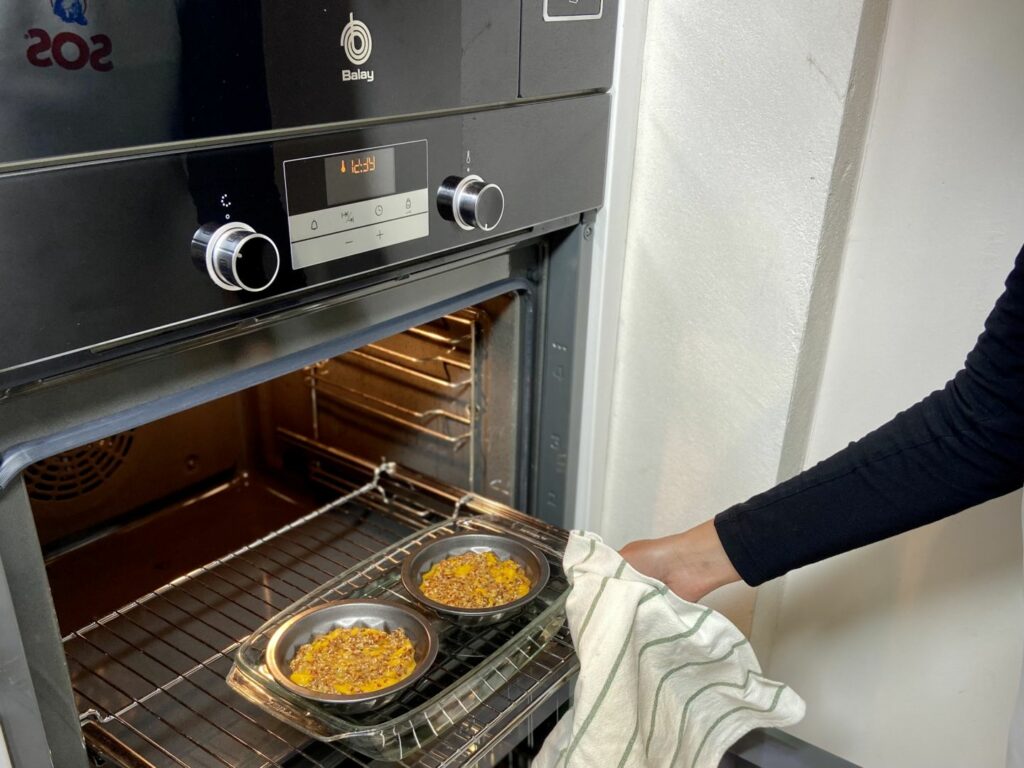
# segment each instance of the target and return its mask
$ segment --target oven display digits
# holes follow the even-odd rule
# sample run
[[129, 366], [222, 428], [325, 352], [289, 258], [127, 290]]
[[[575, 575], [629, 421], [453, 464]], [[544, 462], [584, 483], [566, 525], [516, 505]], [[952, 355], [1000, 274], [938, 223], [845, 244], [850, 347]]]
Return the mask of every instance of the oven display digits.
[[367, 199], [391, 195], [396, 193], [395, 147], [386, 147], [377, 149], [331, 156], [324, 158], [326, 201], [329, 206], [341, 205]]

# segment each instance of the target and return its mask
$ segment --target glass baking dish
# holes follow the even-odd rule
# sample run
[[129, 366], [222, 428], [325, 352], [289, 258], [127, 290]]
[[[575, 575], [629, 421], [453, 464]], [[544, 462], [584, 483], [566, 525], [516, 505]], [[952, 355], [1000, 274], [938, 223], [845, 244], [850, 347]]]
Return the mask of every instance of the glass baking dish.
[[[322, 741], [341, 742], [372, 759], [395, 760], [424, 747], [471, 712], [536, 657], [564, 624], [564, 605], [569, 587], [560, 563], [566, 540], [541, 526], [534, 527], [486, 514], [438, 523], [397, 542], [367, 558], [274, 616], [240, 644], [227, 680], [231, 687], [251, 702], [309, 736]], [[276, 682], [266, 667], [266, 648], [275, 630], [295, 614], [322, 603], [352, 598], [375, 598], [408, 603], [426, 614], [439, 638], [439, 653], [430, 671], [397, 699], [377, 710], [357, 714], [340, 712], [337, 708], [296, 695]], [[517, 615], [501, 623], [480, 627], [464, 627], [431, 612], [413, 598], [401, 583], [401, 567], [404, 559], [438, 538], [460, 532], [496, 533], [524, 541], [543, 552], [552, 570], [547, 586]]]

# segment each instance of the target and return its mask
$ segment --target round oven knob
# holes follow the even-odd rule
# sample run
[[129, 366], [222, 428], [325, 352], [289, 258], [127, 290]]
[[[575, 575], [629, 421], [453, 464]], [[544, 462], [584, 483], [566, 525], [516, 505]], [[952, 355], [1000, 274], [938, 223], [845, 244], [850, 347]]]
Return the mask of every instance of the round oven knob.
[[250, 226], [240, 222], [223, 224], [213, 223], [202, 226], [193, 236], [192, 245], [193, 258], [201, 269], [205, 269], [213, 282], [224, 290], [259, 292], [269, 287], [278, 274], [280, 263], [280, 255], [274, 242], [268, 237], [258, 233]]
[[504, 194], [497, 184], [485, 182], [480, 176], [470, 175], [465, 177], [451, 176], [445, 179], [438, 191], [437, 204], [441, 216], [447, 220], [455, 222], [459, 227], [465, 230], [479, 229], [485, 231], [491, 231], [497, 226], [501, 219], [504, 207]]

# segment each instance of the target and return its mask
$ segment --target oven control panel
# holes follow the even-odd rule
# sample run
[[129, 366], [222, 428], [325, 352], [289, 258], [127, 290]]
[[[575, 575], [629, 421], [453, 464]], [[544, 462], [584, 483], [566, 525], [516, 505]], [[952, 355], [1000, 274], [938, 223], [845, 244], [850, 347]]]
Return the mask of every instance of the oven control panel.
[[[250, 323], [379, 283], [404, 281], [421, 269], [436, 268], [484, 248], [509, 247], [538, 227], [569, 226], [602, 204], [609, 104], [608, 94], [594, 94], [487, 110], [352, 127], [256, 142], [242, 142], [127, 158], [111, 162], [75, 164], [0, 175], [0, 259], [8, 273], [0, 284], [0, 328], [26, 329], [0, 343], [0, 390], [156, 346]], [[60, 210], [60, 227], [48, 223], [53, 210]]]
[[284, 172], [292, 269], [297, 270], [429, 236], [427, 161], [428, 142], [424, 140], [341, 153], [292, 160], [284, 162]]

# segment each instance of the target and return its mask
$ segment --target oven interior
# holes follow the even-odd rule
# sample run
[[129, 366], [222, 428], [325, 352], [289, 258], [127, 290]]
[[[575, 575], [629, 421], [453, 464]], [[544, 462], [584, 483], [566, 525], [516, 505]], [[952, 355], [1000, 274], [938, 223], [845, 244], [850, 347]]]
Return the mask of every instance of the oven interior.
[[[237, 643], [284, 607], [379, 550], [457, 512], [460, 505], [508, 510], [527, 507], [530, 453], [531, 317], [528, 298], [512, 291], [234, 394], [36, 462], [24, 474], [84, 734], [94, 762], [146, 766], [265, 766], [371, 764], [351, 750], [313, 742], [239, 697], [224, 681]], [[532, 701], [567, 674], [573, 651], [564, 631], [547, 646], [518, 686], [535, 684], [536, 690], [507, 692], [508, 702], [482, 701], [455, 727], [456, 737], [401, 749], [399, 764], [424, 764], [424, 753], [439, 761], [469, 747], [507, 707]], [[349, 496], [376, 477], [384, 461], [398, 466], [385, 480], [391, 491]], [[501, 632], [479, 633], [472, 640], [477, 655], [502, 642]], [[536, 719], [523, 732], [537, 733]]]

